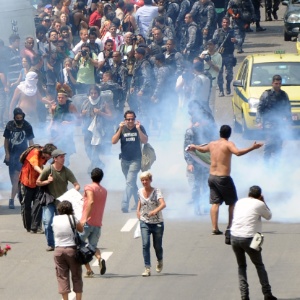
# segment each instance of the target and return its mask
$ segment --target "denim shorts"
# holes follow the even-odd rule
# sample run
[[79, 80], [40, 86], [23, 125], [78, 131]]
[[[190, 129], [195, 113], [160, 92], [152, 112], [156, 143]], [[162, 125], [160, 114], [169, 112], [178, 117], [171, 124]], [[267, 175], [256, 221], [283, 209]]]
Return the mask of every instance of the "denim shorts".
[[80, 234], [81, 239], [82, 241], [86, 241], [87, 240], [89, 244], [96, 248], [100, 237], [101, 235], [101, 227], [94, 226], [88, 225], [90, 224], [85, 223], [83, 232], [81, 233]]

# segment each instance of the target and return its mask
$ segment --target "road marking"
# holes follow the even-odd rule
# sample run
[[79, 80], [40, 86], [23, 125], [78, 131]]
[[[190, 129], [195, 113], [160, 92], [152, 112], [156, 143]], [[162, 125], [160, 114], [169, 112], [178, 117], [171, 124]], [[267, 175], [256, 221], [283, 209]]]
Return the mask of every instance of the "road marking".
[[131, 229], [135, 226], [138, 221], [138, 219], [136, 218], [132, 219], [129, 219], [123, 227], [122, 226], [121, 232], [127, 232], [131, 231]]
[[[109, 258], [113, 253], [114, 252], [101, 252], [101, 258], [105, 260], [106, 262]], [[93, 267], [98, 266], [98, 261], [96, 258], [92, 264]]]

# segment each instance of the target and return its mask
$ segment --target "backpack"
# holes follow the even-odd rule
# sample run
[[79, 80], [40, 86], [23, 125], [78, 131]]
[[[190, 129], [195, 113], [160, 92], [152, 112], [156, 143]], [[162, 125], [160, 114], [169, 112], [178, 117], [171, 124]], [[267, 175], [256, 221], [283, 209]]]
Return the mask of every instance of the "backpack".
[[148, 143], [145, 143], [142, 150], [141, 171], [143, 172], [149, 170], [156, 159], [156, 156], [154, 148]]
[[37, 149], [41, 151], [42, 150], [42, 146], [39, 145], [39, 144], [35, 144], [31, 146], [30, 146], [24, 151], [21, 153], [19, 160], [23, 165], [24, 163], [26, 158], [30, 151], [34, 149]]

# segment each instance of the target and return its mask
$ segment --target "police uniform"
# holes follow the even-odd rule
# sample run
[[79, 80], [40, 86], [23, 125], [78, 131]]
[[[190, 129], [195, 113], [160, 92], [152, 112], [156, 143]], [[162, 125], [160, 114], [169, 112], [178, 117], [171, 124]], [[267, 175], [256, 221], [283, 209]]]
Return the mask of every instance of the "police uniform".
[[186, 58], [187, 60], [192, 61], [198, 54], [200, 50], [200, 46], [202, 45], [202, 35], [196, 23], [192, 22], [187, 25], [186, 30], [184, 35], [186, 44], [185, 48], [187, 57]]
[[220, 96], [224, 96], [224, 92], [223, 83], [224, 85], [223, 72], [225, 66], [226, 72], [226, 88], [227, 94], [231, 94], [231, 88], [230, 86], [233, 79], [233, 68], [236, 63], [236, 59], [234, 56], [234, 43], [230, 39], [235, 38], [238, 40], [233, 29], [229, 28], [226, 32], [223, 28], [219, 28], [214, 32], [213, 39], [218, 47], [222, 57], [222, 66], [219, 73], [218, 78], [218, 83], [220, 94]]
[[[136, 61], [134, 66], [133, 75], [131, 83], [131, 88], [135, 89], [129, 100], [129, 105], [131, 110], [137, 111], [142, 120], [143, 119], [147, 118], [147, 110], [149, 109], [150, 101], [150, 94], [152, 85], [151, 82], [153, 79], [151, 75], [153, 74], [152, 68], [149, 61], [145, 58]], [[141, 96], [137, 95], [140, 90], [144, 94]], [[144, 120], [142, 124], [146, 124]]]
[[283, 140], [283, 136], [286, 136], [287, 126], [290, 125], [292, 119], [291, 114], [291, 107], [289, 99], [288, 94], [281, 89], [278, 93], [272, 88], [264, 92], [261, 97], [257, 109], [257, 122], [262, 123], [265, 134], [265, 139], [264, 156], [265, 160], [269, 161], [270, 157], [281, 152]]
[[230, 0], [228, 4], [227, 11], [227, 15], [228, 17], [232, 16], [230, 13], [230, 9], [236, 17], [232, 18], [232, 27], [235, 31], [236, 35], [240, 36], [239, 37], [239, 40], [237, 44], [237, 47], [238, 53], [243, 53], [242, 47], [243, 45], [246, 34], [246, 29], [250, 26], [248, 25], [256, 19], [254, 11], [254, 8], [251, 0]]
[[193, 17], [193, 18], [199, 27], [199, 28], [202, 33], [204, 29], [208, 30], [207, 34], [203, 35], [203, 42], [202, 40], [203, 45], [206, 45], [206, 42], [210, 39], [211, 39], [216, 28], [216, 13], [214, 3], [211, 1], [205, 2], [207, 3], [202, 3], [199, 1], [194, 4], [190, 13]]

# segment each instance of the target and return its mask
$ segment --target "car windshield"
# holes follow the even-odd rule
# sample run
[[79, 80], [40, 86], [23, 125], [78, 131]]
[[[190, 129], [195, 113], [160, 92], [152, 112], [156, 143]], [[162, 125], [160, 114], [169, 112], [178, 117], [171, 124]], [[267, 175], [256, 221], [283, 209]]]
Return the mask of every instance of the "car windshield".
[[282, 85], [289, 86], [289, 85], [296, 86], [300, 86], [300, 62], [271, 62], [273, 63], [268, 63], [254, 64], [252, 70], [250, 86], [271, 86], [272, 80], [273, 75], [280, 75], [282, 78]]

